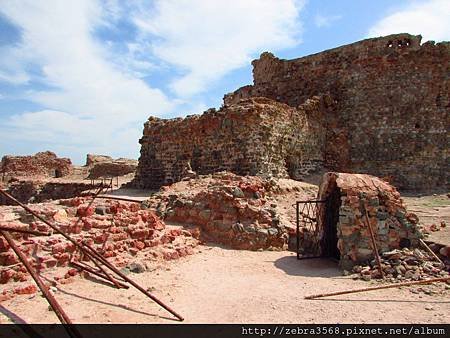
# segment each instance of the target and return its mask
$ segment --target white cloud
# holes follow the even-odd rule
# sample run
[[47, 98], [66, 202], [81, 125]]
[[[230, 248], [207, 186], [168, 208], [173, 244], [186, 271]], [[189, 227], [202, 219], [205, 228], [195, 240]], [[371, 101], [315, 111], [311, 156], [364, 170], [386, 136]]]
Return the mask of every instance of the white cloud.
[[217, 80], [230, 71], [249, 63], [255, 53], [259, 53], [263, 51], [291, 47], [299, 43], [299, 35], [301, 28], [298, 16], [304, 1], [286, 0], [257, 0], [235, 1], [211, 0], [207, 1], [199, 0], [157, 0], [149, 11], [150, 5], [144, 6], [134, 14], [134, 21], [143, 33], [142, 39], [148, 41], [153, 52], [156, 56], [168, 63], [179, 67], [186, 73], [181, 78], [177, 78], [171, 85], [176, 94], [182, 97], [186, 97], [205, 90], [212, 82]]
[[405, 8], [395, 11], [375, 24], [369, 31], [368, 36], [373, 37], [382, 36], [397, 33], [401, 33], [422, 34], [424, 41], [431, 40], [439, 41], [446, 40], [450, 40], [450, 1], [446, 0], [430, 0], [428, 1], [418, 1], [410, 2]]
[[[113, 0], [98, 1], [90, 0], [65, 1], [1, 0], [0, 13], [19, 29], [21, 38], [14, 44], [0, 47], [0, 81], [5, 81], [15, 86], [15, 96], [38, 105], [38, 109], [3, 118], [0, 128], [0, 133], [7, 136], [10, 143], [2, 145], [10, 152], [14, 142], [23, 144], [22, 149], [40, 146], [61, 151], [63, 156], [76, 156], [79, 161], [88, 152], [100, 151], [121, 156], [137, 156], [142, 127], [149, 115], [165, 116], [181, 106], [191, 112], [206, 108], [200, 99], [193, 100], [190, 96], [203, 91], [230, 71], [245, 65], [262, 51], [291, 47], [299, 43], [301, 24], [298, 17], [304, 0], [207, 0], [167, 0], [124, 2]], [[161, 69], [172, 78], [171, 87], [178, 97], [170, 98], [161, 90], [143, 80], [151, 73]], [[117, 40], [97, 36], [99, 27], [119, 36]], [[125, 21], [137, 30], [127, 36], [122, 36], [121, 25]], [[17, 90], [22, 90], [22, 96], [18, 97]]]
[[[96, 27], [106, 24], [110, 12], [103, 10], [97, 2], [86, 0], [75, 1], [3, 1], [0, 10], [11, 22], [21, 29], [21, 41], [17, 44], [2, 50], [2, 54], [10, 57], [0, 59], [0, 79], [17, 84], [37, 81], [51, 88], [43, 90], [34, 89], [25, 92], [24, 98], [45, 107], [42, 111], [30, 112], [14, 116], [1, 127], [2, 131], [40, 142], [46, 142], [39, 137], [46, 135], [47, 139], [59, 134], [61, 143], [83, 146], [85, 152], [90, 151], [89, 147], [111, 141], [109, 147], [112, 152], [119, 147], [129, 150], [123, 155], [136, 156], [138, 148], [138, 138], [122, 140], [114, 136], [125, 132], [132, 126], [141, 133], [143, 123], [150, 114], [162, 115], [172, 108], [172, 103], [161, 90], [151, 87], [132, 73], [116, 67], [116, 55], [109, 54], [109, 50], [93, 37], [93, 32]], [[32, 74], [27, 72], [32, 66], [40, 71]]]
[[340, 15], [334, 15], [326, 16], [321, 14], [317, 14], [314, 18], [314, 22], [315, 26], [319, 28], [328, 27], [332, 25], [333, 23], [334, 22], [342, 18], [342, 16]]

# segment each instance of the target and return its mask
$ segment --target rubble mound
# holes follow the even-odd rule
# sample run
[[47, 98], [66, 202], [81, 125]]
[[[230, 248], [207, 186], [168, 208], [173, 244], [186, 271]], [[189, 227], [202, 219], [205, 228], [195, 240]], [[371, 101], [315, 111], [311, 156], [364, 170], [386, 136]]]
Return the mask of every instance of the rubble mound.
[[[153, 211], [141, 209], [140, 204], [127, 202], [107, 200], [93, 201], [85, 196], [56, 202], [31, 205], [31, 209], [55, 224], [63, 231], [79, 242], [83, 242], [92, 246], [115, 265], [119, 267], [129, 266], [132, 271], [137, 265], [146, 266], [141, 262], [176, 259], [194, 253], [193, 249], [199, 244], [198, 231], [193, 228], [187, 230], [179, 226], [167, 226]], [[66, 267], [70, 261], [78, 261], [82, 259], [74, 244], [64, 239], [61, 235], [53, 234], [49, 236], [29, 237], [29, 235], [11, 232], [17, 244], [31, 262], [35, 269], [41, 272], [57, 267]], [[0, 208], [0, 226], [28, 230], [35, 230], [43, 232], [51, 232], [50, 227], [27, 213], [19, 207], [5, 206]], [[5, 239], [0, 237], [0, 283], [17, 282], [25, 281], [30, 278]], [[71, 277], [67, 275], [63, 278]]]
[[163, 187], [161, 192], [153, 196], [146, 202], [148, 206], [156, 211], [165, 221], [189, 225], [195, 225], [201, 227], [201, 232], [207, 239], [238, 249], [256, 250], [261, 249], [281, 249], [286, 247], [288, 236], [286, 228], [280, 221], [280, 216], [273, 201], [269, 196], [271, 189], [276, 187], [275, 181], [265, 180], [259, 177], [248, 176], [244, 177], [225, 172], [202, 176], [197, 179], [190, 179], [185, 182], [177, 183], [169, 187]]
[[[423, 250], [416, 248], [412, 250], [407, 248], [403, 248], [381, 253], [381, 263], [382, 269], [388, 281], [393, 283], [398, 282], [423, 280], [433, 278], [446, 277], [450, 274], [446, 271], [450, 268], [450, 264], [447, 264], [447, 267], [438, 262], [431, 254]], [[353, 267], [353, 272], [357, 273], [360, 278], [367, 281], [380, 277], [377, 261], [373, 260], [368, 264], [363, 266], [357, 265]]]
[[39, 152], [32, 156], [15, 156], [7, 155], [2, 158], [1, 165], [1, 172], [6, 175], [17, 176], [22, 176], [61, 177], [71, 174], [73, 170], [71, 160], [67, 158], [58, 158], [56, 154], [50, 151], [46, 151], [44, 152]]

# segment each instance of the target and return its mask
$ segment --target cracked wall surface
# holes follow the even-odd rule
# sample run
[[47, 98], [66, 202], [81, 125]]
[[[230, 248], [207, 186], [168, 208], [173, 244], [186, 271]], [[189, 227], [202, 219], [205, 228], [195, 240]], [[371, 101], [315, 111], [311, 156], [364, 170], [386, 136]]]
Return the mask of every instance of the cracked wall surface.
[[[282, 60], [266, 52], [253, 62], [254, 83], [224, 96], [224, 105], [219, 111], [209, 110], [202, 115], [173, 120], [149, 119], [145, 126], [137, 178], [134, 183], [138, 187], [155, 187], [179, 180], [186, 161], [190, 161], [192, 168], [200, 173], [229, 170], [238, 174], [289, 176], [296, 178], [314, 169], [321, 165], [330, 170], [366, 173], [387, 178], [400, 189], [424, 189], [446, 185], [450, 180], [449, 132], [450, 124], [450, 42], [421, 42], [421, 36], [398, 34], [385, 37], [369, 39], [293, 60]], [[275, 151], [276, 161], [267, 161], [271, 148], [286, 150], [285, 138], [275, 138], [277, 133], [285, 134], [286, 128], [304, 141], [294, 142], [297, 148], [310, 148], [301, 154], [288, 155]], [[292, 115], [295, 108], [308, 113], [289, 127], [285, 128], [286, 116]], [[328, 103], [312, 112], [307, 101], [317, 100], [317, 96]], [[273, 100], [270, 108], [261, 109], [261, 96]], [[313, 144], [307, 145], [309, 139]]]

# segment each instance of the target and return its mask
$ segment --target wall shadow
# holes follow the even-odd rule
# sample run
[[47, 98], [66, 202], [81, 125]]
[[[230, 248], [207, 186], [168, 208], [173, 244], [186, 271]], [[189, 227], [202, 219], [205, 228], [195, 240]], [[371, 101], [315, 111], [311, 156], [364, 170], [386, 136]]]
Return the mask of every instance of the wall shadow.
[[279, 269], [284, 271], [286, 274], [295, 276], [316, 277], [342, 277], [342, 271], [338, 268], [338, 263], [330, 259], [324, 258], [315, 258], [311, 259], [297, 260], [296, 256], [286, 256], [276, 260], [274, 263], [275, 267]]

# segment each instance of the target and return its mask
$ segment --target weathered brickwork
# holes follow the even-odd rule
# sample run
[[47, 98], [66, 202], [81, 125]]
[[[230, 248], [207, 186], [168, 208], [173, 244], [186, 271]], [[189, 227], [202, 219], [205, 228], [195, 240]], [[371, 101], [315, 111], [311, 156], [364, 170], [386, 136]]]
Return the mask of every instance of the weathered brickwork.
[[140, 141], [142, 147], [137, 174], [133, 184], [141, 188], [158, 188], [162, 185], [181, 180], [189, 167], [198, 174], [208, 174], [219, 171], [230, 171], [240, 175], [252, 175], [300, 178], [303, 174], [322, 166], [323, 137], [319, 131], [324, 113], [332, 103], [328, 97], [315, 97], [296, 108], [265, 98], [251, 98], [225, 107], [217, 111], [210, 109], [203, 114], [167, 120], [150, 117], [145, 125], [143, 137]]
[[385, 37], [365, 40], [294, 60], [282, 60], [264, 52], [258, 60], [253, 61], [254, 85], [244, 87], [224, 97], [225, 105], [235, 103], [244, 98], [259, 96], [268, 97], [295, 107], [314, 95], [329, 94], [336, 103], [336, 114], [328, 114], [327, 132], [329, 141], [324, 153], [325, 164], [329, 169], [352, 172], [365, 172], [379, 176], [391, 176], [395, 185], [404, 189], [419, 189], [445, 185], [450, 181], [449, 145], [450, 115], [450, 42], [439, 43], [427, 42], [421, 45], [421, 36], [400, 34]]
[[58, 158], [52, 151], [46, 151], [37, 153], [31, 156], [15, 156], [7, 155], [3, 157], [0, 166], [0, 173], [5, 175], [22, 176], [58, 177], [67, 176], [73, 172], [73, 167], [70, 159], [66, 158]]
[[[169, 120], [150, 118], [145, 127], [137, 176], [134, 185], [140, 187], [154, 187], [180, 180], [188, 161], [194, 171], [203, 174], [224, 170], [239, 174], [287, 176], [298, 178], [321, 165], [330, 170], [364, 173], [390, 178], [393, 184], [402, 189], [423, 189], [446, 185], [450, 180], [449, 132], [450, 128], [450, 42], [421, 44], [421, 37], [407, 34], [400, 34], [385, 37], [365, 40], [294, 60], [281, 60], [266, 52], [253, 63], [254, 84], [224, 96], [224, 106], [218, 111], [210, 110], [199, 116]], [[317, 101], [322, 101], [318, 109]]]

